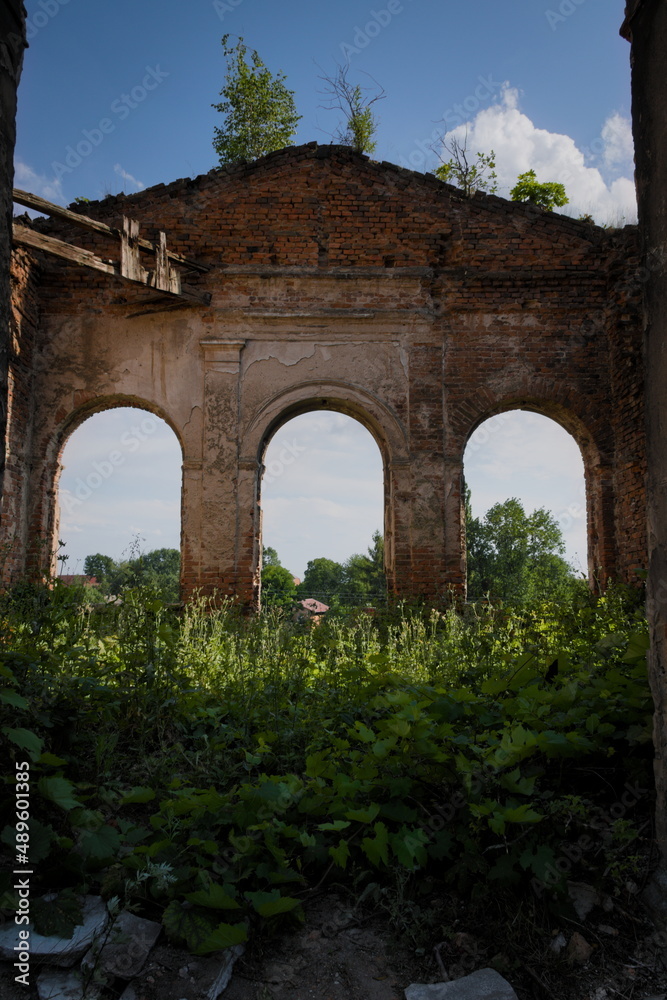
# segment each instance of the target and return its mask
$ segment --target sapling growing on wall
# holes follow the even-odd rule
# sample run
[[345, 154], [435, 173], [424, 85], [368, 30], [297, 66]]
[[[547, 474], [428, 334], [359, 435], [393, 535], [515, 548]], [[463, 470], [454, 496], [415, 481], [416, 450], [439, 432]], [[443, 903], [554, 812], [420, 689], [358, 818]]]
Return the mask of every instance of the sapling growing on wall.
[[495, 194], [497, 190], [497, 175], [495, 171], [495, 154], [492, 149], [489, 154], [478, 152], [473, 157], [467, 149], [467, 133], [462, 143], [453, 135], [449, 141], [442, 140], [442, 148], [450, 154], [450, 159], [439, 166], [435, 171], [436, 176], [443, 181], [454, 184], [462, 190], [466, 196], [472, 197], [477, 190], [484, 191], [491, 194]]
[[219, 157], [221, 165], [243, 159], [252, 160], [289, 145], [295, 134], [301, 116], [297, 114], [293, 91], [286, 87], [284, 74], [280, 71], [276, 76], [266, 67], [256, 50], [249, 50], [240, 36], [234, 46], [229, 43], [229, 34], [222, 37], [223, 51], [229, 63], [225, 84], [221, 91], [224, 101], [211, 105], [225, 116], [224, 124], [214, 130], [213, 145]]
[[348, 66], [338, 66], [333, 76], [324, 75], [320, 78], [325, 84], [325, 89], [321, 92], [327, 97], [327, 102], [324, 106], [328, 110], [337, 110], [343, 113], [345, 120], [333, 137], [341, 144], [350, 146], [358, 152], [370, 155], [375, 151], [376, 143], [374, 137], [377, 131], [378, 123], [373, 106], [376, 102], [385, 98], [386, 94], [382, 88], [373, 94], [371, 88], [351, 83], [347, 78]]
[[[511, 200], [521, 202], [529, 202], [546, 211], [552, 211], [556, 207], [561, 207], [569, 203], [564, 184], [557, 182], [537, 182], [536, 172], [532, 169], [519, 175], [517, 179], [517, 183], [510, 193]], [[590, 219], [589, 215], [586, 220]]]

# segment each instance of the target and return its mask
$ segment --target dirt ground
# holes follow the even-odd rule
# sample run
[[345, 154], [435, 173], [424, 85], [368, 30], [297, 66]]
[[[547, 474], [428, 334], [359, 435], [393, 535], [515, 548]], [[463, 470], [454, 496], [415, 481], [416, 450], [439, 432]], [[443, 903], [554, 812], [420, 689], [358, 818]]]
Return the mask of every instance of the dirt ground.
[[[256, 940], [236, 962], [231, 982], [222, 995], [223, 1000], [404, 1000], [404, 990], [412, 982], [441, 982], [492, 965], [510, 982], [521, 1000], [667, 1000], [667, 936], [657, 933], [638, 906], [635, 913], [619, 909], [593, 914], [584, 926], [568, 920], [548, 935], [536, 929], [533, 939], [523, 934], [519, 955], [495, 950], [482, 924], [452, 933], [429, 948], [416, 948], [409, 935], [400, 935], [390, 928], [386, 916], [367, 908], [362, 913], [336, 892], [328, 892], [308, 902], [305, 922], [280, 935]], [[220, 962], [215, 958], [198, 958], [162, 942], [154, 948], [140, 975], [133, 982], [134, 1000], [202, 1000]], [[37, 1000], [37, 989], [14, 984], [11, 966], [0, 965], [0, 997], [4, 1000]], [[119, 997], [125, 985], [117, 980], [102, 996], [110, 999]], [[561, 942], [563, 948], [558, 955], [552, 946]]]

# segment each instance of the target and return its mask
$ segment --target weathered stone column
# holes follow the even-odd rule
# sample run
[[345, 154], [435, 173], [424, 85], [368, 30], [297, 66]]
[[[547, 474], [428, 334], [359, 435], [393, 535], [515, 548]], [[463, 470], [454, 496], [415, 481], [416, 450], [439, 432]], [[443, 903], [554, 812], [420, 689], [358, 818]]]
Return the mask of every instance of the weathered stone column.
[[202, 570], [202, 546], [200, 540], [202, 536], [201, 518], [202, 514], [202, 471], [203, 463], [201, 459], [184, 459], [182, 470], [181, 513], [181, 556], [180, 585], [181, 597], [185, 599], [197, 591], [200, 584], [200, 577]]
[[654, 883], [652, 902], [661, 908], [663, 917], [667, 919], [667, 90], [664, 85], [667, 45], [667, 6], [663, 0], [629, 0], [622, 34], [631, 41], [633, 126], [636, 154], [636, 178], [643, 259], [647, 279], [644, 284], [645, 330], [645, 383], [648, 473], [647, 496], [648, 558], [647, 607], [651, 640], [649, 675], [655, 705], [654, 726], [656, 801], [656, 834], [662, 869]]
[[448, 459], [445, 464], [445, 496], [444, 500], [445, 510], [445, 567], [447, 586], [459, 593], [463, 592], [466, 579], [465, 522], [465, 510], [463, 490], [463, 465], [461, 461]]
[[9, 270], [11, 251], [12, 217], [13, 202], [12, 195], [14, 172], [13, 160], [16, 134], [15, 124], [17, 101], [17, 90], [22, 68], [24, 50], [27, 44], [25, 27], [26, 13], [22, 0], [6, 0], [0, 7], [0, 496], [4, 476], [7, 409], [8, 364], [10, 339], [10, 293]]
[[613, 466], [601, 463], [594, 466], [585, 465], [586, 494], [587, 500], [588, 570], [589, 580], [594, 586], [604, 590], [609, 580], [616, 577], [614, 470]]
[[[240, 358], [245, 342], [225, 340], [213, 337], [200, 341], [204, 357], [204, 400], [203, 453], [200, 485], [191, 474], [196, 470], [187, 469], [188, 477], [184, 477], [184, 525], [195, 524], [198, 535], [190, 535], [186, 549], [193, 564], [198, 564], [194, 579], [204, 593], [227, 595], [238, 593], [237, 541], [238, 535], [238, 425]], [[200, 513], [198, 520], [192, 510], [197, 503], [198, 489]]]

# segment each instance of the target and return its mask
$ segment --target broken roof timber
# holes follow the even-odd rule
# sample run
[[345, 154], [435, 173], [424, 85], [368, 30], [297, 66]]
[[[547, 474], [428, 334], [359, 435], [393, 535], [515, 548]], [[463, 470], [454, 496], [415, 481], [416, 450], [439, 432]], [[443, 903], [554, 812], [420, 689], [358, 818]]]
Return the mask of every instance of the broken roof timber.
[[[19, 189], [13, 189], [13, 201], [23, 206], [64, 220], [81, 228], [98, 232], [105, 235], [117, 238], [121, 237], [121, 231], [99, 221], [49, 202], [40, 197]], [[189, 270], [205, 273], [212, 268], [183, 256], [167, 250], [167, 257], [175, 263]], [[150, 241], [138, 238], [137, 241], [139, 248], [155, 254], [156, 247]]]
[[[211, 295], [181, 283], [181, 274], [171, 266], [172, 262], [192, 270], [209, 271], [209, 267], [190, 260], [168, 250], [166, 246], [166, 235], [161, 231], [157, 245], [138, 237], [138, 222], [123, 217], [123, 230], [118, 230], [98, 221], [63, 208], [31, 194], [14, 189], [14, 201], [35, 210], [49, 213], [81, 227], [120, 241], [120, 263], [104, 260], [93, 252], [16, 223], [13, 227], [13, 239], [15, 243], [45, 252], [75, 265], [82, 266], [113, 275], [127, 281], [157, 290], [164, 294], [205, 306], [210, 305]], [[150, 252], [154, 256], [155, 266], [153, 270], [145, 269], [140, 262], [140, 251]]]
[[112, 262], [106, 261], [89, 251], [20, 225], [14, 222], [13, 229], [13, 239], [14, 243], [47, 253], [72, 264], [93, 269], [145, 287], [159, 290], [162, 294], [174, 296], [199, 305], [209, 305], [211, 298], [210, 293], [197, 291], [186, 285], [178, 285], [178, 275], [171, 274], [170, 287], [165, 287], [156, 280], [156, 272], [144, 272], [144, 277], [131, 277], [123, 273], [121, 266]]

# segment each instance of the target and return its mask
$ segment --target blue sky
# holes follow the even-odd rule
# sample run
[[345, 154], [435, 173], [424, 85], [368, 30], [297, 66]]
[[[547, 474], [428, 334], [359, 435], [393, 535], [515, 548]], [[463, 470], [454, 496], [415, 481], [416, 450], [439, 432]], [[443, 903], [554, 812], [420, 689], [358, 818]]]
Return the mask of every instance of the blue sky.
[[[519, 172], [534, 167], [540, 180], [562, 180], [571, 198], [565, 212], [591, 212], [600, 223], [622, 224], [635, 219], [630, 129], [629, 46], [618, 35], [624, 0], [27, 0], [30, 44], [19, 94], [16, 185], [67, 205], [77, 196], [92, 198], [201, 174], [217, 164], [211, 140], [221, 116], [210, 106], [218, 100], [225, 73], [221, 34], [242, 35], [273, 71], [283, 70], [302, 117], [295, 142], [330, 141], [340, 123], [335, 113], [323, 109], [321, 74], [349, 59], [351, 80], [371, 85], [373, 79], [387, 91], [377, 107], [380, 123], [376, 158], [432, 170], [440, 162], [430, 147], [447, 131], [460, 138], [467, 131], [469, 149], [495, 150], [501, 194], [507, 194]], [[358, 538], [351, 524], [354, 518], [333, 516], [336, 481], [349, 485], [350, 460], [335, 474], [335, 456], [357, 454], [357, 438], [332, 416], [331, 455], [317, 458], [329, 474], [317, 473], [322, 510], [347, 524], [338, 558], [365, 548], [381, 514], [369, 515]], [[305, 569], [303, 545], [288, 541], [289, 525], [296, 523], [290, 500], [302, 494], [296, 462], [296, 484], [286, 472], [265, 490], [267, 545], [279, 538], [282, 559], [297, 574]], [[79, 430], [67, 450], [63, 488], [90, 474], [88, 435], [103, 453], [119, 429], [102, 430], [101, 417]], [[135, 515], [115, 500], [96, 519], [98, 535], [120, 556], [120, 535], [130, 523], [139, 530], [156, 531], [158, 506]], [[527, 507], [546, 504], [564, 511], [581, 503], [575, 460], [564, 445], [551, 443], [560, 470], [558, 501], [549, 488], [541, 500], [526, 496]], [[529, 445], [537, 426], [534, 414], [508, 421], [493, 434], [494, 444], [510, 434], [522, 466], [538, 470], [545, 444]], [[517, 493], [517, 479], [501, 482], [493, 493], [498, 462], [488, 459], [472, 497], [478, 507]], [[89, 551], [106, 550], [72, 521], [71, 566]], [[358, 463], [357, 498], [371, 494], [373, 445]], [[161, 474], [153, 476], [163, 491], [153, 499], [175, 509], [176, 527], [160, 529], [164, 544], [178, 544], [178, 500], [167, 502]], [[122, 480], [121, 470], [62, 520], [91, 511], [104, 491]], [[166, 478], [173, 461], [162, 451], [155, 459]], [[315, 530], [315, 542], [337, 534], [326, 528]], [[142, 505], [153, 502], [136, 475]], [[147, 450], [161, 441], [161, 430], [143, 444]], [[569, 554], [580, 553], [582, 542], [571, 542]], [[106, 520], [117, 509], [116, 529]]]

